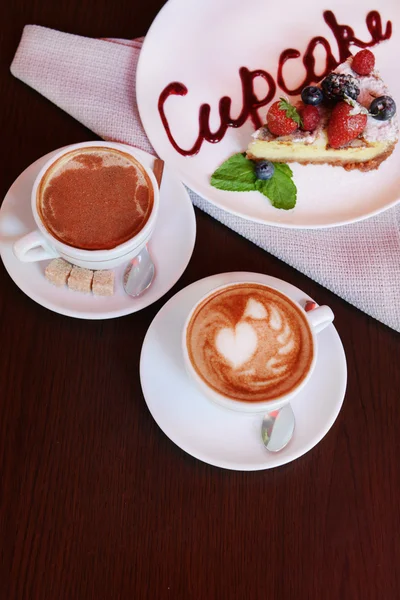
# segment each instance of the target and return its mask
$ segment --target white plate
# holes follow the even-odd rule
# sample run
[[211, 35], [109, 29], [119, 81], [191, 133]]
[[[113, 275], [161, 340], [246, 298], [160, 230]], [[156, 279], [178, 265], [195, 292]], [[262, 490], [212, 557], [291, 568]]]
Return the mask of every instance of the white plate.
[[[270, 0], [170, 0], [159, 13], [146, 36], [140, 56], [137, 73], [137, 98], [141, 118], [147, 134], [156, 151], [191, 189], [221, 208], [250, 220], [278, 226], [304, 228], [328, 227], [357, 221], [381, 212], [396, 203], [400, 194], [400, 148], [376, 171], [364, 173], [326, 166], [292, 166], [298, 191], [297, 207], [290, 211], [274, 209], [266, 198], [256, 192], [239, 193], [217, 190], [208, 183], [212, 172], [233, 153], [246, 150], [254, 127], [249, 119], [238, 129], [229, 128], [222, 141], [214, 144], [204, 142], [198, 156], [183, 157], [173, 147], [168, 139], [158, 111], [158, 98], [165, 87], [172, 82], [182, 82], [189, 90], [186, 96], [171, 96], [165, 104], [165, 110], [173, 136], [182, 148], [191, 148], [197, 137], [199, 108], [203, 103], [211, 104], [211, 129], [215, 132], [219, 128], [218, 102], [225, 94], [233, 99], [232, 114], [236, 118], [242, 109], [242, 93], [238, 69], [243, 66], [251, 70], [262, 69], [271, 74], [275, 81], [280, 53], [288, 48], [297, 48], [303, 55], [309, 41], [316, 36], [322, 36], [329, 41], [334, 55], [338, 60], [338, 51], [335, 39], [323, 18], [323, 11], [328, 8], [334, 13], [339, 23], [351, 26], [356, 36], [363, 41], [372, 40], [365, 21], [368, 11], [379, 10], [384, 26], [389, 19], [394, 25], [391, 39], [373, 48], [377, 65], [400, 109], [400, 79], [398, 75], [398, 58], [400, 51], [400, 2], [396, 0], [352, 0], [332, 0], [328, 3], [314, 0], [287, 0], [284, 5]], [[288, 62], [285, 68], [286, 79], [294, 89], [304, 78], [304, 68], [300, 58]], [[259, 81], [255, 83], [258, 97], [265, 97], [267, 85]], [[316, 53], [318, 68], [325, 56], [320, 46]], [[266, 106], [259, 110], [259, 117], [265, 122]], [[277, 86], [277, 97], [283, 94]]]
[[[48, 261], [33, 263], [22, 263], [14, 255], [12, 249], [13, 243], [20, 237], [36, 228], [30, 206], [31, 187], [41, 167], [55, 152], [41, 158], [27, 168], [17, 179], [8, 191], [0, 210], [0, 255], [9, 274], [19, 288], [29, 297], [46, 308], [67, 316], [88, 319], [107, 319], [121, 316], [141, 310], [161, 298], [176, 282], [184, 271], [190, 259], [194, 245], [196, 233], [196, 223], [193, 207], [186, 190], [169, 169], [165, 167], [160, 192], [160, 208], [156, 228], [149, 244], [149, 249], [156, 268], [156, 275], [152, 285], [143, 295], [135, 299], [127, 295], [123, 290], [122, 281], [125, 264], [115, 269], [115, 294], [111, 297], [96, 297], [91, 294], [83, 294], [71, 291], [66, 286], [58, 288], [50, 284], [46, 279], [44, 273]], [[152, 167], [155, 159], [151, 155], [129, 146], [130, 150], [146, 165]], [[124, 144], [109, 144], [124, 149]]]
[[276, 278], [261, 274], [240, 272], [215, 275], [194, 283], [179, 292], [165, 304], [150, 325], [143, 344], [140, 362], [140, 374], [143, 393], [150, 412], [159, 426], [174, 443], [189, 454], [209, 464], [228, 469], [248, 471], [266, 469], [282, 465], [296, 459], [307, 452], [324, 437], [335, 421], [343, 402], [347, 379], [346, 359], [340, 339], [335, 327], [331, 325], [318, 335], [318, 351], [316, 367], [310, 381], [291, 403], [297, 420], [294, 436], [286, 448], [277, 454], [272, 454], [266, 451], [261, 441], [261, 430], [262, 414], [243, 414], [225, 409], [209, 401], [191, 381], [184, 368], [181, 346], [181, 336], [184, 323], [192, 307], [202, 296], [215, 287], [235, 281], [249, 280], [267, 284], [280, 290], [302, 304], [310, 298], [299, 289]]

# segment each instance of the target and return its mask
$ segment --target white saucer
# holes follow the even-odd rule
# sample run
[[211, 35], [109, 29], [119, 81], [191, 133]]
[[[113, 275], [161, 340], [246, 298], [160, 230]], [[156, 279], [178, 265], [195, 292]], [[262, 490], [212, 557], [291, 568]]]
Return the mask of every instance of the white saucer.
[[[126, 264], [115, 269], [115, 294], [111, 297], [97, 297], [70, 291], [67, 287], [57, 288], [47, 281], [44, 274], [45, 268], [49, 261], [33, 263], [22, 263], [15, 256], [12, 249], [13, 243], [19, 238], [36, 228], [30, 207], [30, 193], [35, 178], [42, 166], [55, 152], [41, 158], [27, 168], [17, 179], [8, 191], [0, 210], [0, 255], [9, 274], [19, 288], [29, 297], [46, 308], [67, 316], [86, 319], [106, 319], [122, 316], [141, 310], [161, 298], [176, 282], [185, 270], [193, 251], [196, 234], [196, 223], [193, 207], [187, 192], [182, 183], [165, 166], [160, 192], [160, 207], [157, 226], [149, 244], [149, 249], [156, 268], [156, 274], [153, 284], [142, 296], [136, 299], [130, 297], [123, 291], [122, 278]], [[153, 167], [154, 156], [129, 146], [130, 150], [146, 165]]]
[[243, 414], [227, 410], [211, 402], [195, 387], [184, 369], [181, 347], [181, 334], [185, 320], [192, 307], [202, 296], [215, 287], [235, 281], [249, 280], [267, 284], [280, 290], [302, 304], [311, 298], [293, 285], [263, 274], [238, 272], [215, 275], [194, 283], [179, 292], [164, 305], [150, 325], [143, 344], [140, 362], [140, 374], [143, 393], [150, 412], [161, 429], [176, 445], [194, 457], [212, 465], [228, 469], [245, 471], [260, 470], [279, 466], [294, 460], [306, 453], [324, 437], [333, 424], [341, 408], [346, 390], [347, 374], [346, 361], [342, 343], [334, 326], [330, 325], [318, 335], [318, 352], [316, 368], [309, 382], [301, 393], [293, 400], [292, 405], [296, 418], [296, 428], [293, 438], [285, 449], [276, 454], [269, 453], [263, 446], [260, 433], [262, 414]]

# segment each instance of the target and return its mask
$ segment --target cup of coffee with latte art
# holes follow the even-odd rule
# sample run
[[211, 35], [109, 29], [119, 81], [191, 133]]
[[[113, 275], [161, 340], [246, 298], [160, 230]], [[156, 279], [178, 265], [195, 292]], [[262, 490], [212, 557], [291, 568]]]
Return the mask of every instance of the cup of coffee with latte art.
[[91, 269], [110, 269], [130, 260], [140, 252], [150, 239], [155, 227], [159, 204], [159, 189], [152, 170], [142, 164], [135, 155], [134, 149], [110, 142], [85, 142], [61, 150], [46, 163], [39, 173], [34, 183], [31, 198], [31, 208], [38, 229], [14, 243], [14, 253], [22, 262], [34, 262], [61, 256], [70, 263]]
[[305, 385], [311, 376], [316, 362], [317, 346], [316, 334], [333, 321], [334, 315], [329, 307], [321, 306], [308, 313], [296, 302], [278, 290], [260, 283], [240, 282], [219, 287], [210, 292], [196, 304], [189, 315], [184, 327], [182, 342], [184, 361], [186, 370], [199, 387], [210, 399], [226, 408], [246, 412], [262, 412], [278, 408], [289, 402]]

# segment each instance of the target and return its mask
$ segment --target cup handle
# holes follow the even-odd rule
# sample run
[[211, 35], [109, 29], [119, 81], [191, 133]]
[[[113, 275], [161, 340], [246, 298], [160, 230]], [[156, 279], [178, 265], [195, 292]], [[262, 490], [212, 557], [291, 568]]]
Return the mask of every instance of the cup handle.
[[59, 256], [59, 255], [47, 242], [39, 230], [35, 230], [15, 242], [13, 248], [13, 252], [18, 259], [23, 262], [35, 262], [55, 258]]
[[324, 305], [316, 308], [306, 313], [306, 316], [311, 326], [315, 333], [318, 333], [324, 329], [333, 322], [334, 318], [334, 314], [330, 307]]

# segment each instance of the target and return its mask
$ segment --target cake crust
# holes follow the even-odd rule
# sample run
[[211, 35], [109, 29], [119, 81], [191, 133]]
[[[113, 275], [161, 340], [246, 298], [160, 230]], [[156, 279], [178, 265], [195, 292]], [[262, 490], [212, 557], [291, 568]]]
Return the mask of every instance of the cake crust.
[[[272, 157], [268, 157], [268, 160], [272, 162], [298, 163], [304, 165], [321, 165], [326, 164], [335, 167], [341, 167], [348, 171], [357, 170], [365, 172], [377, 169], [380, 165], [383, 162], [392, 154], [396, 145], [396, 141], [389, 144], [386, 150], [377, 156], [370, 160], [365, 162], [355, 161], [344, 162], [342, 158], [336, 160], [324, 161], [311, 161], [313, 160], [304, 161], [290, 158], [283, 161], [276, 160]], [[247, 158], [254, 161], [258, 161], [265, 160], [265, 158], [257, 157], [248, 152], [246, 153]]]

